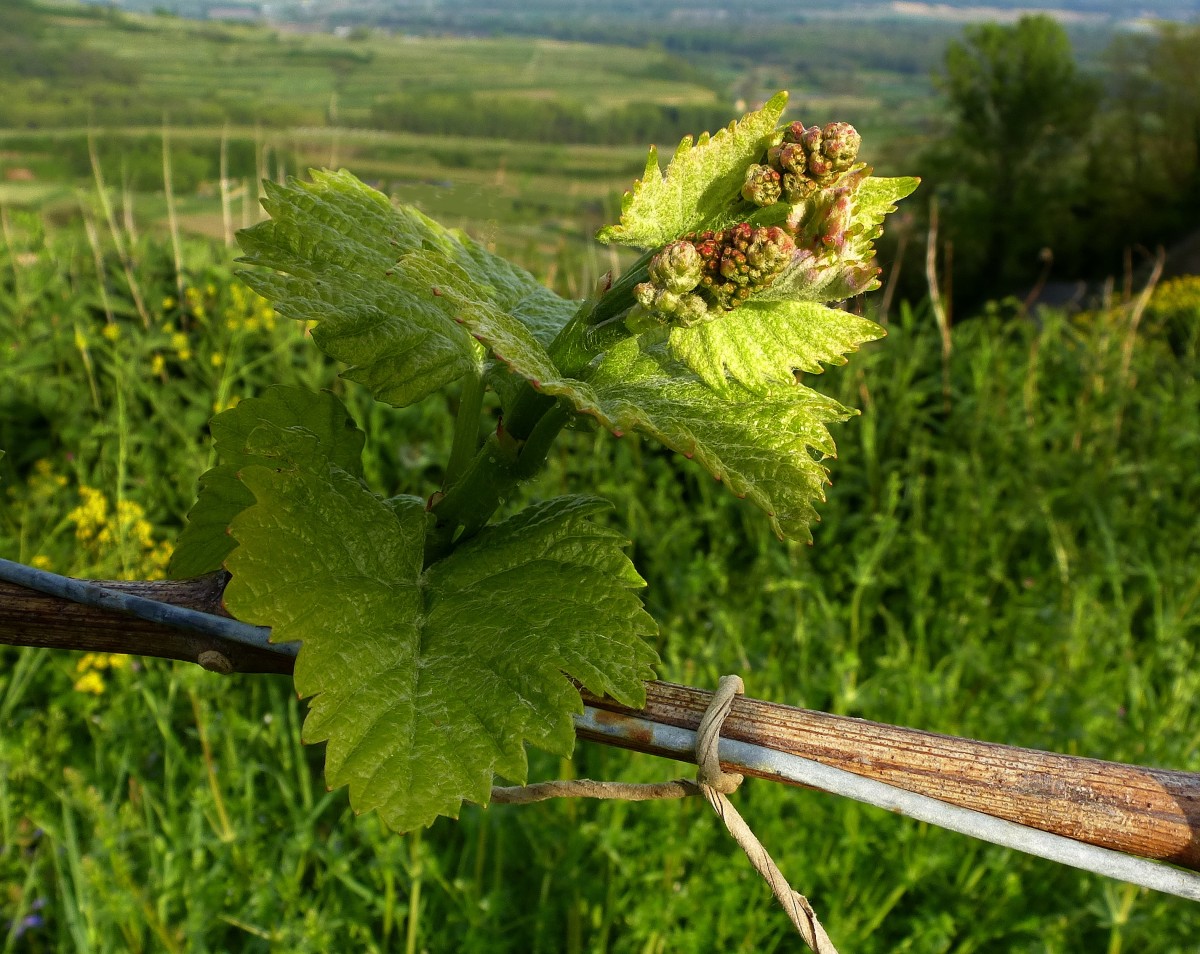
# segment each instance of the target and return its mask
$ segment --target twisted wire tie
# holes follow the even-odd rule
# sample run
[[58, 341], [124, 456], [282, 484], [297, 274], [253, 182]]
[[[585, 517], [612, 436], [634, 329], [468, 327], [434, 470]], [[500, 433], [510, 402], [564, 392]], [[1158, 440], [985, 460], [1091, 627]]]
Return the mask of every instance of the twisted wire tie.
[[817, 954], [838, 954], [807, 899], [792, 888], [764, 847], [728, 798], [743, 782], [742, 774], [723, 772], [718, 757], [720, 730], [732, 707], [734, 696], [744, 694], [743, 680], [735, 674], [722, 677], [697, 730], [695, 752], [698, 767], [695, 781], [679, 779], [663, 783], [642, 784], [597, 781], [588, 779], [550, 781], [521, 786], [492, 788], [492, 802], [506, 804], [527, 804], [560, 797], [580, 797], [639, 801], [702, 795], [779, 901], [792, 924], [809, 948]]

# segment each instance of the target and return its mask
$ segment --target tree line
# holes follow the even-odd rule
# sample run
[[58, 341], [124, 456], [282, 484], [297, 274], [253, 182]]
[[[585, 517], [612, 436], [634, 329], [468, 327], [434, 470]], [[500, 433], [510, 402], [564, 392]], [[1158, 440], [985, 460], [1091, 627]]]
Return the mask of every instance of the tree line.
[[729, 107], [721, 103], [669, 104], [634, 102], [608, 108], [587, 108], [584, 104], [564, 98], [533, 99], [517, 94], [481, 94], [465, 91], [402, 93], [382, 97], [373, 104], [364, 123], [370, 128], [440, 135], [467, 136], [475, 138], [543, 142], [619, 145], [677, 141], [684, 135], [699, 129], [718, 129], [730, 122]]
[[1200, 26], [1162, 25], [1153, 33], [1118, 35], [1103, 56], [1099, 76], [1086, 75], [1076, 63], [1067, 34], [1055, 20], [1041, 15], [1024, 17], [1014, 25], [981, 24], [967, 28], [962, 38], [948, 45], [936, 82], [946, 102], [947, 122], [918, 161], [927, 201], [937, 198], [943, 251], [951, 251], [953, 285], [959, 299], [969, 303], [1029, 288], [1042, 275], [1075, 278], [1121, 275], [1130, 252], [1136, 261], [1161, 243], [1167, 245], [1200, 228], [1200, 49]]

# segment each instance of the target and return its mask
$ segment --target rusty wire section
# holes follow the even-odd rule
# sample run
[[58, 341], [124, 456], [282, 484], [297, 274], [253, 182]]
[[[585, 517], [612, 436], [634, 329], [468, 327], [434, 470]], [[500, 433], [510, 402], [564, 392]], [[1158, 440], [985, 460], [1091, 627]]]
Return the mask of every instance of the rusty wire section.
[[[1200, 902], [1200, 874], [1081, 842], [963, 808], [797, 756], [753, 744], [721, 738], [718, 751], [720, 762], [739, 770], [748, 770], [782, 781], [814, 788], [891, 811], [981, 840], [1150, 889]], [[694, 753], [696, 733], [690, 730], [588, 707], [575, 719], [576, 729], [585, 731], [588, 737], [610, 740], [614, 744], [631, 743], [690, 761]]]

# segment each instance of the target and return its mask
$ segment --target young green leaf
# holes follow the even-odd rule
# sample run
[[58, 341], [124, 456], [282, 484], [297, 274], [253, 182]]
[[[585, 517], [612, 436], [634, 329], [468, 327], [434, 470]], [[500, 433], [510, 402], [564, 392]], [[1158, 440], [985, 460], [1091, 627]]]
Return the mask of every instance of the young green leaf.
[[913, 193], [921, 183], [918, 177], [882, 177], [868, 176], [856, 192], [856, 218], [864, 227], [864, 232], [872, 239], [879, 237], [882, 231], [880, 227], [885, 217], [896, 210], [895, 203]]
[[273, 626], [273, 640], [302, 642], [294, 674], [297, 692], [312, 699], [304, 728], [305, 742], [327, 741], [326, 780], [331, 787], [347, 785], [356, 811], [378, 810], [386, 823], [402, 832], [430, 824], [437, 815], [457, 816], [462, 800], [487, 803], [494, 773], [522, 783], [526, 779], [525, 741], [567, 756], [575, 742], [571, 715], [583, 707], [567, 673], [594, 692], [607, 693], [630, 705], [641, 705], [656, 655], [643, 640], [656, 630], [635, 592], [643, 583], [624, 554], [619, 534], [596, 525], [591, 518], [608, 504], [578, 496], [547, 501], [486, 530], [422, 573], [426, 515], [421, 500], [381, 501], [345, 472], [249, 467], [241, 475], [257, 502], [233, 521], [239, 547], [228, 560], [233, 579], [224, 593], [228, 607], [241, 619]]
[[820, 519], [812, 503], [824, 500], [824, 487], [829, 483], [826, 468], [812, 455], [834, 456], [836, 449], [826, 425], [847, 419], [852, 413], [833, 399], [798, 384], [763, 384], [753, 392], [732, 382], [717, 392], [684, 371], [660, 350], [640, 351], [635, 341], [627, 341], [607, 353], [589, 382], [594, 398], [593, 414], [615, 434], [636, 429], [699, 463], [738, 496], [747, 498], [765, 511], [776, 534], [811, 540], [810, 526]]
[[228, 528], [234, 517], [253, 503], [253, 497], [236, 476], [237, 468], [227, 465], [217, 465], [200, 476], [198, 498], [189, 511], [186, 524], [179, 537], [168, 564], [167, 577], [173, 579], [188, 579], [220, 569], [225, 559], [237, 545], [228, 532]]
[[597, 237], [602, 241], [649, 249], [664, 245], [688, 232], [710, 227], [713, 222], [723, 221], [731, 201], [739, 199], [747, 167], [760, 159], [770, 145], [787, 100], [787, 93], [780, 92], [761, 109], [750, 113], [710, 137], [704, 133], [695, 142], [688, 136], [681, 142], [664, 173], [660, 168], [656, 149], [651, 148], [642, 179], [623, 197], [620, 224], [603, 228]]
[[307, 461], [312, 465], [324, 460], [358, 477], [362, 476], [361, 456], [365, 438], [339, 400], [328, 392], [315, 393], [299, 387], [275, 386], [267, 389], [261, 397], [248, 399], [214, 417], [210, 426], [220, 463], [201, 475], [199, 496], [188, 515], [188, 522], [181, 534], [169, 564], [168, 576], [179, 580], [217, 570], [237, 544], [227, 530], [234, 517], [254, 502], [251, 494], [237, 478], [238, 470], [253, 463], [274, 465], [282, 455]]
[[495, 305], [480, 293], [470, 273], [432, 253], [421, 251], [406, 256], [402, 262], [405, 272], [414, 282], [437, 288], [439, 297], [450, 307], [456, 319], [468, 333], [496, 356], [497, 360], [536, 385], [542, 377], [551, 378], [558, 375], [558, 370], [543, 344], [527, 325]]
[[[833, 400], [795, 383], [779, 384], [764, 375], [757, 378], [754, 391], [733, 381], [714, 389], [690, 373], [661, 348], [642, 351], [637, 340], [628, 339], [609, 350], [583, 380], [561, 375], [548, 354], [520, 325], [501, 312], [464, 301], [458, 313], [469, 330], [515, 373], [543, 392], [563, 398], [579, 412], [592, 416], [616, 434], [636, 430], [697, 461], [738, 496], [749, 498], [766, 512], [777, 535], [811, 536], [809, 528], [818, 518], [812, 503], [824, 499], [827, 471], [809, 452], [831, 457], [836, 449], [825, 425], [846, 419], [852, 412]], [[805, 348], [806, 361], [815, 362], [839, 348], [836, 330], [830, 339], [812, 341]]]
[[811, 373], [821, 373], [824, 364], [845, 364], [845, 355], [855, 351], [864, 343], [883, 336], [883, 329], [869, 320], [813, 302], [756, 302], [752, 301], [711, 321], [690, 327], [672, 327], [669, 333], [669, 347], [673, 356], [688, 367], [712, 389], [725, 389], [727, 374], [751, 391], [769, 383], [792, 383], [795, 369]]
[[344, 172], [314, 172], [312, 184], [291, 180], [284, 186], [270, 184], [264, 205], [273, 218], [238, 234], [246, 263], [260, 267], [243, 273], [246, 282], [288, 318], [317, 322], [312, 338], [325, 353], [352, 366], [343, 375], [367, 386], [376, 398], [398, 406], [412, 404], [471, 370], [481, 371], [482, 356], [455, 321], [451, 307], [438, 299], [435, 289], [412, 279], [396, 261], [410, 253], [424, 248], [470, 273], [477, 295], [521, 321], [538, 339], [548, 343], [576, 306], [552, 293], [520, 268], [486, 251], [463, 234], [445, 229], [412, 208], [393, 208], [387, 198]]

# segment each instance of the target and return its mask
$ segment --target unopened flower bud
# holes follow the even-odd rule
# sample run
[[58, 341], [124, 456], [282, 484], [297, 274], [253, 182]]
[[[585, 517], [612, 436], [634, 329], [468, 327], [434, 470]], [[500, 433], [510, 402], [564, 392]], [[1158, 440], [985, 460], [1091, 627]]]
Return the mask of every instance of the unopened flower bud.
[[697, 248], [691, 241], [676, 241], [662, 249], [651, 261], [649, 267], [649, 276], [654, 285], [662, 289], [678, 294], [689, 292], [699, 284], [703, 273], [703, 262]]
[[765, 285], [774, 280], [791, 259], [795, 251], [795, 244], [791, 237], [780, 227], [757, 229], [745, 254], [753, 281], [759, 285]]
[[807, 157], [807, 171], [809, 176], [819, 182], [831, 174], [833, 167], [833, 163], [824, 153], [822, 149], [823, 141], [823, 133], [819, 127], [814, 126], [806, 130], [802, 141]]
[[825, 246], [833, 248], [841, 248], [845, 243], [847, 230], [851, 224], [853, 211], [850, 194], [842, 194], [832, 202], [825, 214], [822, 224], [820, 236], [821, 240]]
[[654, 302], [658, 292], [656, 286], [649, 282], [644, 282], [635, 286], [634, 291], [634, 297], [638, 304], [644, 309], [648, 311], [652, 311], [654, 307]]
[[660, 290], [656, 296], [654, 302], [654, 310], [665, 315], [674, 315], [678, 308], [679, 304], [679, 295], [673, 292], [666, 290]]
[[784, 129], [783, 134], [783, 143], [797, 143], [802, 141], [802, 137], [806, 131], [802, 122], [796, 121], [788, 124]]
[[785, 173], [783, 177], [783, 190], [786, 201], [793, 205], [800, 202], [817, 190], [818, 186], [815, 182], [805, 176], [792, 173]]
[[784, 128], [781, 142], [768, 150], [766, 160], [769, 166], [781, 174], [782, 197], [793, 205], [802, 201], [818, 189], [830, 186], [843, 174], [851, 169], [857, 157], [862, 138], [851, 124], [843, 122], [832, 122], [823, 127], [815, 126], [806, 128], [800, 122], [793, 122]]
[[680, 296], [678, 306], [674, 318], [674, 323], [683, 327], [690, 327], [711, 320], [717, 316], [711, 313], [706, 302], [698, 294], [685, 294]]
[[851, 124], [843, 122], [833, 122], [826, 125], [823, 130], [821, 149], [824, 156], [831, 162], [834, 172], [839, 174], [849, 169], [857, 157], [861, 143], [861, 136]]
[[784, 172], [802, 176], [806, 173], [808, 165], [807, 153], [804, 146], [798, 143], [783, 144], [778, 155], [779, 163]]
[[761, 207], [773, 205], [780, 199], [782, 193], [781, 176], [779, 172], [767, 165], [754, 164], [748, 168], [742, 190], [742, 196], [747, 200]]

